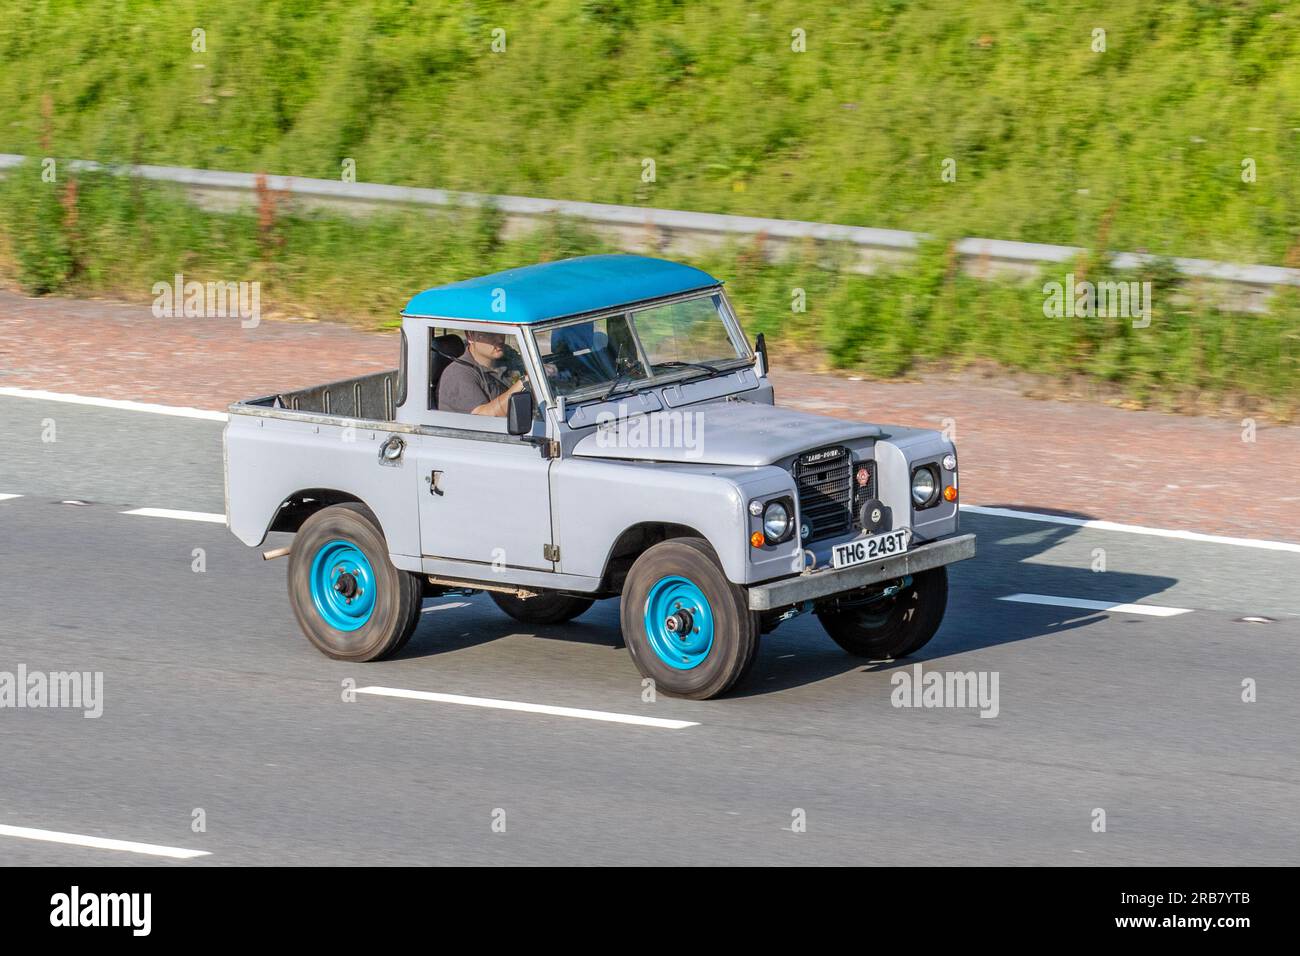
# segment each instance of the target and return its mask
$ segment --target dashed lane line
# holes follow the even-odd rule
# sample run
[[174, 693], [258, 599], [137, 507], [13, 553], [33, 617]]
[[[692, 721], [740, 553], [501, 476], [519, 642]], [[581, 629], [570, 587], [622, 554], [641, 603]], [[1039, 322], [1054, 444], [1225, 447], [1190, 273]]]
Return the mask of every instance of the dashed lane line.
[[421, 691], [387, 687], [370, 686], [357, 689], [355, 693], [371, 695], [538, 714], [635, 725], [675, 730], [698, 726], [696, 722], [540, 704]]
[[189, 859], [211, 855], [208, 851], [105, 838], [86, 835], [0, 824], [0, 836], [100, 849], [112, 850], [175, 859]]
[[1166, 529], [1120, 523], [1102, 520], [1083, 519], [1045, 513], [963, 504], [959, 508], [965, 512], [987, 516], [1011, 518], [1079, 527], [1096, 530], [1136, 534], [1216, 544], [1296, 553], [1300, 553], [1300, 543], [1261, 539], [1252, 539], [1214, 535], [1182, 530]]
[[425, 614], [436, 611], [443, 610], [448, 610], [471, 606], [470, 602], [453, 602], [449, 603], [439, 604], [422, 607], [420, 614]]
[[1141, 604], [1109, 602], [1077, 598], [1036, 594], [1019, 593], [1000, 597], [998, 600], [1020, 603], [1054, 606], [1117, 613], [1127, 613], [1159, 617], [1171, 617], [1189, 613], [1194, 609]]
[[121, 512], [122, 514], [148, 517], [195, 521], [226, 524], [226, 516], [222, 514], [158, 508], [141, 508]]

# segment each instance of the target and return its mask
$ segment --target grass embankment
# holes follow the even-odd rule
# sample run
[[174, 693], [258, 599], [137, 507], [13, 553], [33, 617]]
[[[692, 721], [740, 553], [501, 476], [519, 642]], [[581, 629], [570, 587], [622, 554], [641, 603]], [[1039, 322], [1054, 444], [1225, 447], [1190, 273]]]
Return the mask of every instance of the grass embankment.
[[[1067, 5], [996, 0], [690, 0], [311, 0], [178, 0], [164, 4], [0, 1], [0, 150], [36, 155], [169, 164], [335, 178], [351, 158], [359, 180], [803, 219], [1276, 264], [1300, 263], [1300, 6], [1279, 1], [1095, 0]], [[956, 162], [954, 183], [941, 178], [946, 158]], [[1245, 159], [1254, 161], [1255, 182], [1241, 180]], [[643, 179], [645, 159], [655, 161], [654, 182]]]

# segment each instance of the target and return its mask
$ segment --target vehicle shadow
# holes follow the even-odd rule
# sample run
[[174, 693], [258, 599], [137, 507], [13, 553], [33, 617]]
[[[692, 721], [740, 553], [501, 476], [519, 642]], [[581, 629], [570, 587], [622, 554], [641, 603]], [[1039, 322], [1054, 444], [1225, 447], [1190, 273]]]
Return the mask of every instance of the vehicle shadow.
[[[1050, 639], [1101, 623], [1113, 615], [1091, 610], [999, 600], [1017, 594], [1045, 595], [1118, 603], [1138, 603], [1161, 593], [1177, 583], [1175, 578], [1124, 571], [1110, 566], [1100, 538], [1079, 539], [1080, 526], [963, 513], [960, 530], [977, 534], [977, 557], [949, 568], [949, 600], [944, 622], [932, 640], [919, 653], [903, 659], [875, 662], [849, 656], [836, 646], [812, 615], [800, 616], [764, 638], [765, 645], [747, 683], [731, 693], [738, 697], [760, 695], [811, 684], [853, 671], [884, 672], [996, 646], [1034, 639]], [[1155, 627], [1158, 619], [1130, 616], [1126, 619], [1136, 628]], [[1056, 510], [1056, 515], [1090, 521], [1091, 515]]]
[[[1177, 579], [1102, 567], [1106, 557], [1096, 539], [1076, 540], [1080, 527], [992, 516], [963, 514], [961, 531], [978, 535], [978, 556], [950, 567], [948, 606], [943, 625], [930, 643], [917, 654], [901, 660], [874, 662], [848, 655], [833, 642], [812, 615], [801, 615], [764, 637], [753, 671], [743, 685], [732, 691], [734, 697], [763, 695], [812, 684], [850, 672], [882, 672], [1019, 641], [1053, 638], [1093, 626], [1109, 616], [1095, 611], [999, 600], [1014, 594], [1034, 594], [1135, 604], [1167, 590]], [[443, 618], [444, 611], [428, 612], [410, 643], [394, 659], [429, 657], [460, 650], [518, 634], [623, 650], [618, 600], [601, 601], [579, 618], [563, 625], [537, 626], [516, 622], [497, 609], [487, 597], [477, 596], [468, 619]], [[1135, 627], [1154, 626], [1156, 619], [1133, 619]], [[1055, 512], [1061, 516], [1089, 520], [1091, 516], [1069, 512]], [[457, 609], [446, 614], [465, 614], [469, 609]]]
[[[619, 628], [617, 600], [600, 601], [576, 620], [561, 625], [533, 625], [516, 621], [497, 608], [489, 598], [479, 595], [474, 598], [475, 612], [470, 620], [464, 621], [444, 616], [444, 612], [426, 607], [426, 612], [410, 642], [390, 659], [397, 660], [427, 657], [469, 648], [516, 635], [608, 647], [612, 650], [623, 650], [625, 646]], [[466, 598], [455, 598], [448, 601], [462, 602]], [[435, 606], [440, 598], [428, 603]]]

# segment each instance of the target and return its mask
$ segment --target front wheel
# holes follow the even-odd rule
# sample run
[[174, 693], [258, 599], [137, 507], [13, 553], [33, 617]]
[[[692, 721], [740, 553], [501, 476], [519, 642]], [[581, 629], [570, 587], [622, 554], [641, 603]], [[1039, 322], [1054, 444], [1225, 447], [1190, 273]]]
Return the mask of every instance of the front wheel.
[[626, 578], [620, 605], [622, 632], [633, 661], [642, 675], [654, 680], [656, 688], [670, 695], [695, 699], [708, 699], [723, 694], [743, 678], [755, 659], [759, 641], [759, 616], [749, 610], [746, 591], [728, 580], [709, 544], [702, 538], [675, 538], [654, 545], [638, 558]]
[[946, 608], [948, 590], [946, 568], [940, 567], [914, 575], [911, 583], [892, 596], [873, 601], [854, 601], [853, 594], [842, 595], [833, 603], [816, 612], [820, 623], [832, 639], [850, 654], [875, 660], [885, 660], [901, 658], [916, 652], [932, 638], [942, 621]]
[[406, 643], [418, 625], [423, 588], [419, 577], [392, 566], [385, 539], [373, 513], [363, 505], [349, 502], [327, 507], [310, 516], [297, 532], [289, 558], [288, 587], [291, 606], [304, 634], [318, 650], [332, 658], [356, 662], [371, 661], [392, 655]]

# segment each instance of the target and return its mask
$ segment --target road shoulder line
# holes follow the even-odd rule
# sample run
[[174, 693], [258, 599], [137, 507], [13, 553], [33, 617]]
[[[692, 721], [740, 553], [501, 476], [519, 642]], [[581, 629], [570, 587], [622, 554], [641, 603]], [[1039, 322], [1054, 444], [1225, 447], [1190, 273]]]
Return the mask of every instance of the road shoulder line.
[[59, 402], [107, 408], [116, 410], [142, 412], [177, 417], [182, 417], [225, 422], [228, 418], [227, 413], [190, 407], [165, 405], [126, 400], [110, 399], [12, 387], [0, 387], [0, 397], [10, 397]]

